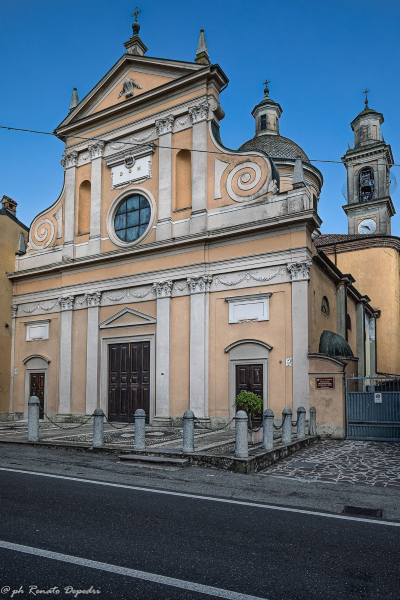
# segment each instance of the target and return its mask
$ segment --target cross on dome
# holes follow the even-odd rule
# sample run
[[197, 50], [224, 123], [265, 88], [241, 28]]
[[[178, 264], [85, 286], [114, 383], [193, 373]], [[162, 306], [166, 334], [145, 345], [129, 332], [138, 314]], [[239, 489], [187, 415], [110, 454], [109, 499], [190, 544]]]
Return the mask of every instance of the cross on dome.
[[362, 92], [364, 93], [366, 97], [365, 98], [365, 108], [369, 108], [368, 105], [368, 98], [367, 94], [371, 91], [369, 89], [365, 88], [366, 89]]

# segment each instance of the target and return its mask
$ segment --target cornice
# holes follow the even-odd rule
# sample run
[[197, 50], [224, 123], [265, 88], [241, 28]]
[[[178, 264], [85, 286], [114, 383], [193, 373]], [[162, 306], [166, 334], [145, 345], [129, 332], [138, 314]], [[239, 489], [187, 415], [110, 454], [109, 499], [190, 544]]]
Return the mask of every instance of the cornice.
[[354, 251], [363, 249], [374, 248], [383, 248], [388, 247], [393, 249], [400, 253], [400, 238], [396, 236], [384, 235], [378, 235], [374, 236], [369, 236], [368, 238], [364, 238], [349, 240], [342, 240], [335, 242], [331, 242], [324, 244], [319, 244], [318, 249], [323, 249], [323, 252], [329, 254]]
[[392, 200], [390, 196], [383, 196], [385, 197], [378, 198], [364, 202], [357, 202], [346, 204], [342, 206], [343, 209], [346, 214], [352, 210], [358, 212], [364, 212], [369, 207], [374, 207], [380, 204], [387, 204], [390, 214], [390, 216], [394, 216], [396, 213]]

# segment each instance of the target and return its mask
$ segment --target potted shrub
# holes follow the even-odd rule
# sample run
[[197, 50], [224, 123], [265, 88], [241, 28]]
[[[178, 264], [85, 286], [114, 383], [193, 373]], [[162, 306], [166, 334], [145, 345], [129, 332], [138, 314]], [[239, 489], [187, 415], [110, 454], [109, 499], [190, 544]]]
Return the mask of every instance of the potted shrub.
[[263, 405], [263, 401], [261, 397], [254, 393], [249, 391], [241, 391], [236, 397], [234, 406], [239, 410], [243, 410], [247, 413], [249, 421], [249, 443], [255, 443], [262, 440], [262, 429], [256, 433], [252, 431], [253, 418], [261, 413]]

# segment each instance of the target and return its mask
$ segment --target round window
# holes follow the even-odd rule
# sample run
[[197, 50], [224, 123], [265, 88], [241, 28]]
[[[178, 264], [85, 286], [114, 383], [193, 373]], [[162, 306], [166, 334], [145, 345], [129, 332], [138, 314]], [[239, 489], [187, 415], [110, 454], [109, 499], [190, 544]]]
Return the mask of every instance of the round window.
[[143, 195], [135, 194], [125, 199], [120, 205], [115, 215], [114, 224], [114, 229], [117, 236], [122, 242], [133, 242], [142, 236], [148, 228], [151, 216], [151, 209], [149, 201]]

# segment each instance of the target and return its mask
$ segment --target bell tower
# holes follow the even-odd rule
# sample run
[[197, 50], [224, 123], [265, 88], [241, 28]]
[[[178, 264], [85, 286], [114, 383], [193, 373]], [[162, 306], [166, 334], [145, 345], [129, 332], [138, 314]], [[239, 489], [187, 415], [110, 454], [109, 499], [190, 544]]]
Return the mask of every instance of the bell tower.
[[342, 159], [347, 171], [347, 204], [343, 208], [348, 218], [348, 234], [378, 234], [391, 235], [391, 217], [396, 213], [390, 195], [390, 166], [394, 162], [390, 145], [386, 144], [380, 130], [381, 126], [384, 121], [383, 114], [368, 107], [368, 90], [365, 89], [365, 107], [351, 123], [351, 127], [354, 133], [354, 144], [350, 145]]

